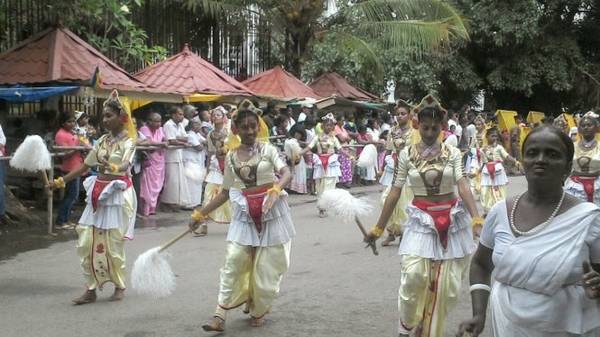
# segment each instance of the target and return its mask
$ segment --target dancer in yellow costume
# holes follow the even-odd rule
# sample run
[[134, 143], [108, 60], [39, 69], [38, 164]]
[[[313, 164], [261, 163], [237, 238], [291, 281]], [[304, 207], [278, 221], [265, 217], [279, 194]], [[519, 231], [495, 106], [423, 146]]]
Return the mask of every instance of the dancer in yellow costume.
[[506, 171], [503, 164], [508, 161], [516, 165], [520, 171], [520, 163], [506, 152], [503, 146], [498, 143], [499, 134], [497, 128], [493, 127], [486, 130], [487, 145], [481, 149], [481, 203], [484, 210], [484, 214], [487, 214], [492, 207], [498, 202], [506, 198], [506, 186], [508, 182]]
[[[405, 186], [410, 185], [414, 194], [413, 202], [406, 207], [408, 217], [399, 250], [402, 260], [400, 271], [400, 285], [398, 298], [399, 316], [399, 337], [406, 337], [414, 331], [416, 336], [427, 337], [445, 337], [445, 321], [450, 309], [456, 304], [462, 281], [469, 263], [469, 258], [475, 247], [473, 240], [473, 230], [479, 230], [483, 221], [479, 216], [465, 173], [460, 150], [442, 143], [439, 139], [446, 112], [434, 97], [428, 96], [412, 111], [418, 116], [421, 141], [417, 144], [407, 146], [400, 154], [393, 187], [387, 198], [376, 226], [370, 232], [366, 240], [373, 242], [382, 235]], [[455, 195], [457, 189], [461, 199]]]
[[[260, 120], [254, 108], [242, 106], [234, 119], [234, 131], [240, 138], [241, 144], [235, 149], [230, 150], [225, 159], [225, 169], [222, 190], [210, 203], [192, 213], [193, 227], [206, 219], [208, 214], [230, 199], [232, 206], [233, 215], [227, 236], [227, 248], [225, 264], [221, 269], [218, 302], [214, 317], [202, 328], [206, 331], [224, 331], [227, 310], [246, 304], [245, 311], [251, 315], [251, 326], [260, 326], [264, 324], [264, 317], [269, 311], [279, 291], [282, 278], [289, 266], [291, 239], [296, 235], [291, 216], [291, 211], [287, 201], [287, 194], [283, 189], [291, 180], [291, 174], [275, 147], [266, 141], [259, 141]], [[278, 181], [275, 174], [281, 176]], [[265, 127], [263, 132], [268, 132]]]
[[[334, 132], [336, 121], [333, 115], [330, 113], [323, 117], [321, 122], [323, 133], [315, 137], [301, 153], [304, 154], [313, 148], [313, 177], [315, 181], [315, 186], [317, 197], [320, 197], [323, 192], [335, 188], [341, 174], [341, 165], [338, 160], [338, 156], [336, 152], [341, 150], [341, 145]], [[327, 216], [326, 210], [319, 209], [319, 216], [323, 217]]]
[[595, 138], [598, 122], [592, 113], [588, 113], [579, 120], [578, 132], [581, 136], [581, 139], [575, 143], [575, 151], [573, 163], [573, 170], [570, 177], [565, 183], [564, 191], [584, 201], [591, 202], [600, 206], [600, 146]]
[[100, 138], [86, 158], [82, 166], [63, 177], [54, 180], [50, 188], [61, 188], [69, 181], [94, 167], [98, 167], [98, 175], [88, 177], [83, 184], [87, 195], [86, 200], [87, 204], [77, 226], [78, 240], [77, 249], [86, 283], [86, 291], [82, 296], [73, 300], [76, 305], [96, 302], [96, 288], [101, 289], [106, 282], [114, 283], [115, 289], [110, 301], [120, 300], [124, 297], [125, 285], [125, 258], [124, 245], [125, 239], [133, 239], [137, 201], [129, 174], [129, 170], [134, 156], [136, 131], [133, 125], [127, 105], [120, 102], [117, 92], [113, 92], [103, 107], [103, 126], [110, 132]]
[[[396, 109], [398, 124], [391, 129], [386, 144], [386, 150], [389, 151], [394, 164], [394, 172], [396, 172], [399, 154], [406, 145], [413, 145], [419, 142], [419, 138], [418, 131], [412, 127], [412, 114], [409, 110], [409, 105], [401, 101]], [[408, 186], [402, 190], [402, 194], [386, 227], [388, 234], [387, 238], [382, 242], [382, 246], [388, 246], [395, 241], [396, 237], [402, 237], [402, 224], [406, 221], [407, 217], [405, 209], [412, 199], [413, 195], [411, 190]], [[381, 200], [383, 205], [393, 185], [389, 185], [382, 194]]]
[[[225, 125], [226, 121], [225, 109], [219, 106], [211, 111], [211, 116], [214, 128], [208, 135], [207, 139], [208, 147], [207, 147], [210, 157], [208, 173], [205, 180], [207, 182], [204, 194], [203, 205], [206, 205], [220, 194], [222, 187], [225, 164], [225, 158], [227, 151], [225, 144], [228, 135], [228, 131]], [[217, 223], [225, 224], [230, 222], [231, 218], [231, 205], [228, 200], [222, 205], [213, 211], [208, 215], [210, 219]], [[199, 236], [207, 235], [207, 225], [203, 224], [195, 235]]]

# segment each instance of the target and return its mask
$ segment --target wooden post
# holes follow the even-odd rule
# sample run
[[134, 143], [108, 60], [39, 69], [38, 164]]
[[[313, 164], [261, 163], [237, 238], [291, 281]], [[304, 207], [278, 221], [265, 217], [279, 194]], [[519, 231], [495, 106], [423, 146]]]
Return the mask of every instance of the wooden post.
[[[53, 232], [53, 190], [49, 189], [47, 189], [44, 185], [44, 188], [48, 194], [47, 197], [47, 218], [48, 230], [48, 234], [55, 236], [57, 235], [57, 234]], [[51, 156], [51, 164], [49, 172], [48, 179], [51, 183], [54, 179], [54, 156]]]

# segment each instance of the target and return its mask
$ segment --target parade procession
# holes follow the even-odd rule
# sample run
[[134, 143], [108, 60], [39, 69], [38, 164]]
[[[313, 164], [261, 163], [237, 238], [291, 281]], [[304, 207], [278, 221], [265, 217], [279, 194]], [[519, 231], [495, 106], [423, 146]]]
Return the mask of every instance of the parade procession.
[[367, 1], [113, 0], [0, 0], [0, 336], [123, 336], [128, 337], [205, 336], [600, 337], [600, 57], [600, 4], [592, 1], [488, 1], [386, 0]]

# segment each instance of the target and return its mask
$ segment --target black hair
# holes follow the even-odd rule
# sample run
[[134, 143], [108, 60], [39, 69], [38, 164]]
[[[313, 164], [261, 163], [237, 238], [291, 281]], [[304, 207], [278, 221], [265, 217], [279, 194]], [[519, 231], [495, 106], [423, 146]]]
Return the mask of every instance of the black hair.
[[259, 120], [259, 116], [253, 109], [245, 107], [247, 108], [242, 107], [240, 111], [239, 109], [233, 121], [236, 126], [240, 126], [239, 125], [245, 118], [249, 117], [253, 117], [257, 122], [258, 124]]
[[422, 109], [418, 113], [418, 121], [422, 121], [426, 119], [431, 119], [435, 122], [439, 123], [443, 123], [445, 121], [445, 117], [446, 113], [443, 111], [439, 109], [431, 107], [430, 107]]
[[306, 131], [303, 125], [297, 123], [290, 129], [289, 133], [289, 137], [292, 138], [296, 138], [293, 136], [297, 133], [300, 133], [301, 135], [301, 141], [306, 141], [306, 136], [307, 138]]
[[104, 107], [107, 108], [108, 108], [118, 115], [122, 114], [123, 108], [120, 103], [116, 100], [109, 100], [104, 103]]
[[274, 121], [274, 125], [277, 127], [279, 127], [288, 119], [284, 116], [280, 115], [281, 116], [277, 116]]
[[500, 133], [497, 127], [494, 126], [489, 128], [486, 131], [486, 136], [487, 136], [493, 132], [497, 133], [499, 135]]
[[59, 117], [59, 124], [61, 127], [65, 124], [64, 123], [71, 119], [73, 119], [75, 122], [75, 117], [74, 113], [70, 112], [62, 112]]
[[181, 107], [177, 105], [173, 105], [171, 106], [170, 106], [168, 111], [170, 116], [171, 115], [172, 115], [176, 113], [180, 110], [181, 110]]
[[359, 133], [363, 133], [367, 131], [367, 127], [365, 125], [361, 124], [360, 124], [357, 129], [358, 129], [358, 130]]
[[586, 116], [584, 116], [580, 119], [579, 124], [581, 124], [585, 119], [590, 120], [596, 127], [599, 123], [598, 124], [598, 119], [588, 115]]
[[527, 142], [530, 137], [535, 134], [542, 132], [547, 131], [557, 136], [566, 148], [566, 152], [567, 160], [570, 164], [573, 160], [575, 150], [573, 142], [569, 136], [559, 129], [551, 125], [543, 125], [533, 129], [525, 138], [523, 142], [522, 151], [522, 156], [524, 156], [526, 147], [527, 147]]

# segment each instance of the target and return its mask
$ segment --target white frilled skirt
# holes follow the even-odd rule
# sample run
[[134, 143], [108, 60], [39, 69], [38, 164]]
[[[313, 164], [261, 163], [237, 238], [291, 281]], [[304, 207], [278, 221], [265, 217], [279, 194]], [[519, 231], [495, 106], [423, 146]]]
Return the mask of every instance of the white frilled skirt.
[[341, 165], [338, 159], [338, 154], [332, 154], [329, 158], [327, 170], [324, 169], [323, 165], [319, 156], [313, 153], [313, 179], [319, 179], [323, 177], [337, 177], [341, 176]]
[[[585, 192], [583, 185], [568, 178], [565, 182], [564, 188], [565, 192], [585, 202], [588, 202], [587, 194]], [[596, 178], [594, 184], [593, 203], [600, 207], [600, 178]]]

